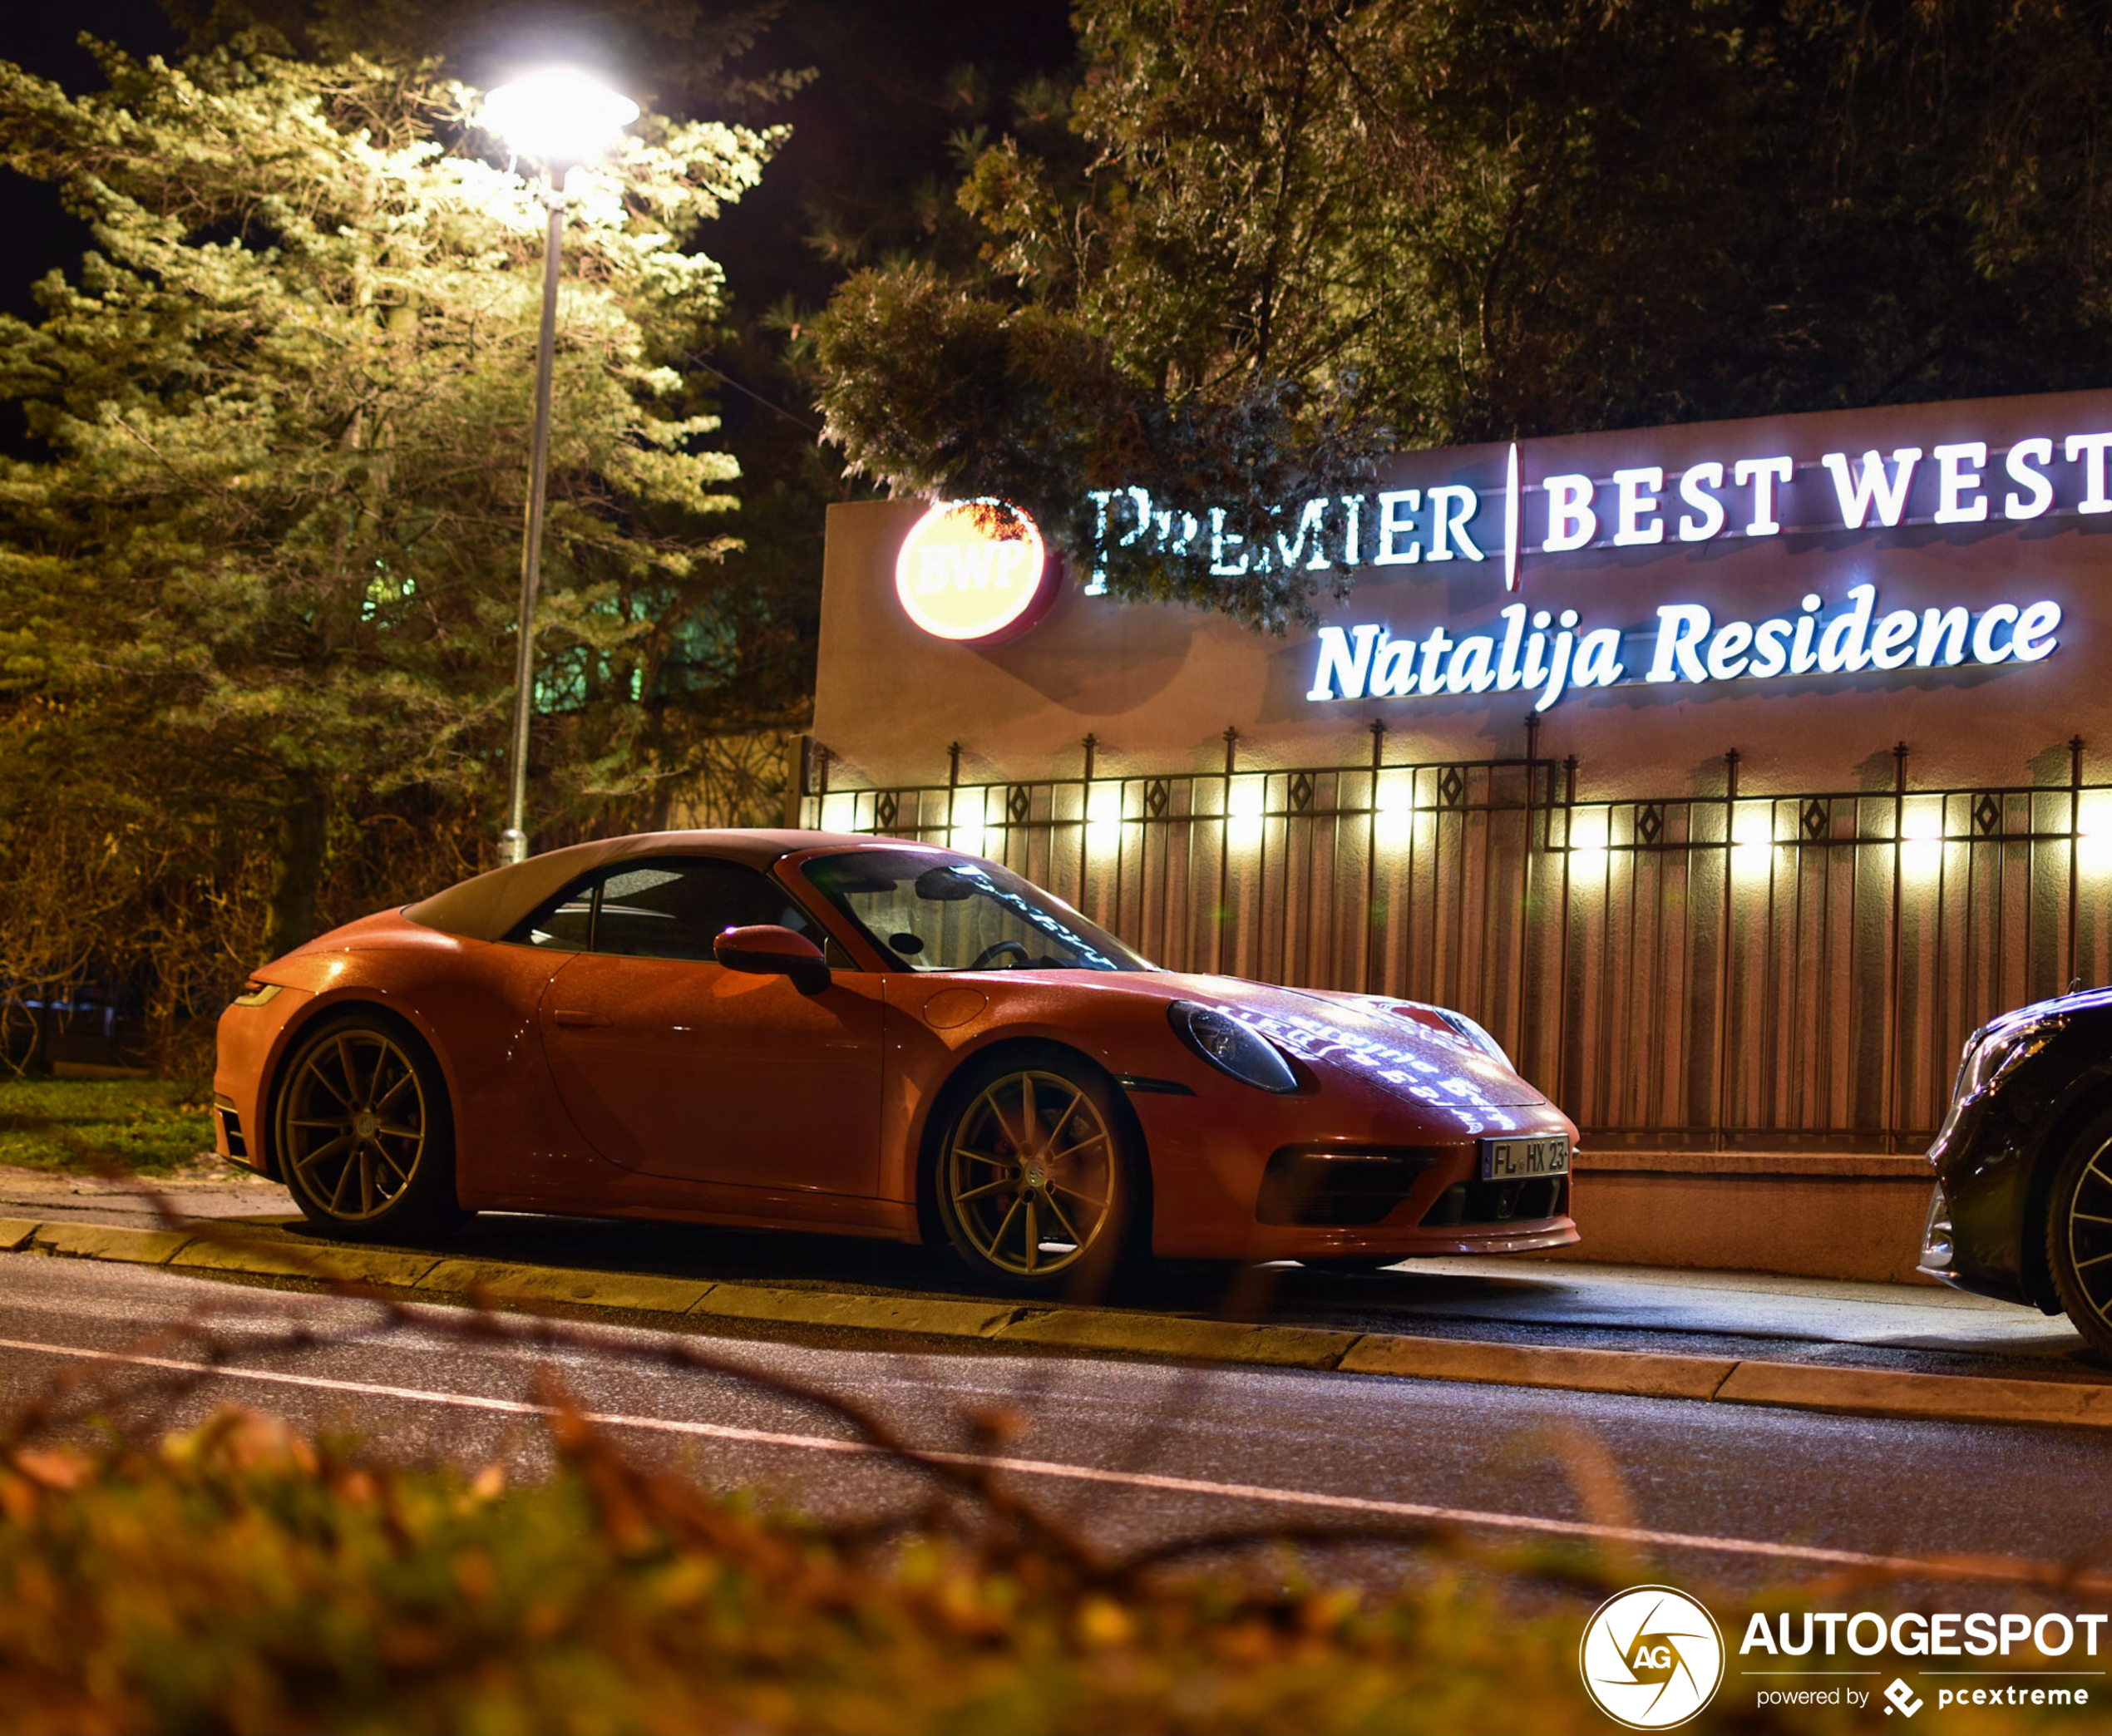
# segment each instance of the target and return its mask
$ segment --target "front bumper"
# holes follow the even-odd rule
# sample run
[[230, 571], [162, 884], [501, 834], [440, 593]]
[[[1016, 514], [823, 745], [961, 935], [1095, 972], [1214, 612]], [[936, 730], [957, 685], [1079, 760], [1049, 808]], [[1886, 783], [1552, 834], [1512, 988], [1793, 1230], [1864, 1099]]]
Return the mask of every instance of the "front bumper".
[[1983, 1101], [1969, 1106], [1947, 1121], [1928, 1154], [1936, 1181], [1917, 1269], [1924, 1275], [1958, 1290], [2014, 1304], [2038, 1306], [2026, 1270], [2023, 1244], [2029, 1179], [2037, 1153], [2036, 1135]]
[[215, 1147], [219, 1154], [271, 1179], [279, 1179], [269, 1156], [267, 1132], [261, 1124], [267, 1070], [295, 1009], [313, 999], [307, 990], [286, 987], [262, 1005], [229, 1004], [216, 1027], [216, 1063], [213, 1084]]
[[1285, 1098], [1224, 1107], [1198, 1097], [1132, 1098], [1150, 1152], [1154, 1193], [1152, 1250], [1166, 1258], [1271, 1260], [1524, 1252], [1569, 1245], [1580, 1240], [1571, 1210], [1572, 1175], [1498, 1182], [1478, 1178], [1481, 1136], [1561, 1135], [1574, 1147], [1575, 1129], [1549, 1105], [1499, 1112], [1481, 1125], [1457, 1115], [1446, 1125], [1385, 1112], [1336, 1133], [1312, 1137], [1313, 1104]]

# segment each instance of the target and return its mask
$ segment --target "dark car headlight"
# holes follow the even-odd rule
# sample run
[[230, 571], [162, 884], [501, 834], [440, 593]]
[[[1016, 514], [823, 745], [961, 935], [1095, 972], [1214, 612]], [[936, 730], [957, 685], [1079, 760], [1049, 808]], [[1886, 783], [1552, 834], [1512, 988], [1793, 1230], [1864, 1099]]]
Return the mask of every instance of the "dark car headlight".
[[1243, 1083], [1270, 1092], [1285, 1093], [1298, 1089], [1298, 1079], [1282, 1054], [1268, 1040], [1237, 1019], [1216, 1009], [1185, 1000], [1172, 1004], [1167, 1010], [1172, 1028], [1187, 1046], [1212, 1067]]
[[1947, 1143], [1968, 1106], [1988, 1093], [2014, 1066], [2039, 1051], [2053, 1033], [2052, 1023], [2026, 1020], [1976, 1033], [1968, 1044], [1962, 1058], [1946, 1116], [1937, 1138], [1938, 1147]]
[[2042, 1048], [2055, 1032], [2055, 1022], [2021, 1021], [1987, 1034], [1973, 1047], [1962, 1063], [1954, 1096], [1957, 1102], [1967, 1102], [1991, 1089], [2011, 1068]]

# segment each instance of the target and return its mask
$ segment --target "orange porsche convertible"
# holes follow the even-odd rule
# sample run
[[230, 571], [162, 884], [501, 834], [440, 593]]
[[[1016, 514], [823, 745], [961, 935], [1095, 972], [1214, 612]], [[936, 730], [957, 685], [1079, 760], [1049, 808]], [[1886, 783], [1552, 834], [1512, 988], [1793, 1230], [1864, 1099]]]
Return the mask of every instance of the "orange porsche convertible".
[[1575, 1130], [1469, 1018], [1421, 1004], [1160, 971], [1059, 900], [997, 864], [940, 848], [818, 832], [730, 830], [640, 835], [560, 849], [334, 930], [261, 969], [220, 1020], [215, 1107], [221, 1152], [285, 1184], [323, 1233], [356, 1240], [432, 1235], [480, 1208], [650, 1218], [945, 1241], [979, 1277], [1023, 1291], [1048, 1290], [1143, 1255], [1278, 1260], [1372, 1269], [1412, 1255], [1545, 1249], [1577, 1240], [1567, 1201]]

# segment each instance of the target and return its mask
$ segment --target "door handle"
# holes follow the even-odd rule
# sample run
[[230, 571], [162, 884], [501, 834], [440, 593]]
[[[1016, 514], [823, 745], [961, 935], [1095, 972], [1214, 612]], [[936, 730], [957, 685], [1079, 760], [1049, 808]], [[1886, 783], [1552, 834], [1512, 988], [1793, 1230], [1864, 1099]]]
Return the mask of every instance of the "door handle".
[[606, 1026], [609, 1023], [608, 1019], [585, 1011], [562, 1009], [554, 1009], [552, 1015], [554, 1023], [560, 1027], [573, 1028], [586, 1028]]

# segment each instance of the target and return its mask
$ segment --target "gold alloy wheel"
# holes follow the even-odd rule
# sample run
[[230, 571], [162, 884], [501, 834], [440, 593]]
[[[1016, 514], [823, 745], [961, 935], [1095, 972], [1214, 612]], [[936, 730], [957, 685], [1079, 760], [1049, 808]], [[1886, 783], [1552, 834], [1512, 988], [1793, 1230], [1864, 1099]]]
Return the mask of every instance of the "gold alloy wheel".
[[286, 1175], [297, 1180], [306, 1196], [331, 1216], [348, 1222], [373, 1219], [397, 1201], [411, 1185], [427, 1151], [427, 1107], [416, 1068], [404, 1049], [380, 1031], [355, 1028], [340, 1031], [304, 1053], [282, 1099], [279, 1147]]
[[1080, 1086], [1059, 1074], [1034, 1070], [1007, 1075], [985, 1088], [957, 1122], [946, 1161], [945, 1182], [954, 1216], [975, 1250], [994, 1267], [1018, 1276], [1044, 1277], [1083, 1260], [1112, 1221], [1119, 1175], [1114, 1139], [1100, 1108]]
[[2100, 1147], [2081, 1169], [2066, 1202], [2065, 1232], [2070, 1268], [2085, 1302], [2100, 1320], [2112, 1326], [2112, 1142]]

